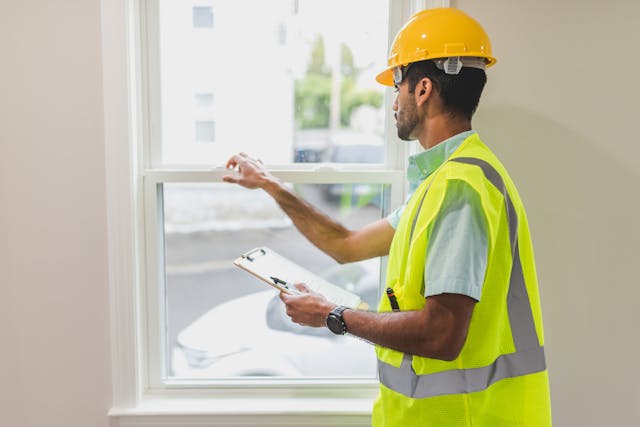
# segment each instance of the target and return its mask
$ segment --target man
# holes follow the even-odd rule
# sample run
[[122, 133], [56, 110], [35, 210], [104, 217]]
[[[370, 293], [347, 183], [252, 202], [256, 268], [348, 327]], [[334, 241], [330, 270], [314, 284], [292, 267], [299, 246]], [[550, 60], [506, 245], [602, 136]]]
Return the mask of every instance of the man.
[[300, 284], [303, 295], [280, 294], [293, 321], [314, 327], [328, 326], [335, 334], [349, 333], [375, 343], [381, 384], [373, 415], [374, 426], [551, 426], [548, 380], [544, 356], [541, 312], [531, 241], [524, 209], [516, 188], [501, 164], [470, 126], [486, 80], [485, 69], [495, 63], [487, 35], [477, 22], [457, 9], [445, 8], [423, 11], [413, 16], [397, 34], [390, 52], [387, 69], [376, 77], [379, 83], [397, 88], [394, 106], [398, 136], [404, 140], [418, 140], [425, 151], [409, 159], [408, 177], [413, 193], [406, 203], [387, 218], [355, 231], [346, 229], [293, 194], [256, 161], [243, 153], [232, 157], [226, 166], [239, 169], [239, 176], [226, 176], [223, 180], [251, 188], [261, 188], [272, 196], [293, 221], [297, 228], [315, 245], [341, 263], [389, 254], [387, 284], [395, 294], [397, 306], [384, 294], [377, 313], [340, 308]]

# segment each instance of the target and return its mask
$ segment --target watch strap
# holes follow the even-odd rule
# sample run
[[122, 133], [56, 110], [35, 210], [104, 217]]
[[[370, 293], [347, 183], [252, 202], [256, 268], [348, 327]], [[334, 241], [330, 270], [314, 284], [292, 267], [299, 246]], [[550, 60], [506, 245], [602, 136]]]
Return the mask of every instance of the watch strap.
[[338, 306], [331, 311], [331, 313], [341, 318], [342, 318], [342, 313], [349, 307], [343, 306]]

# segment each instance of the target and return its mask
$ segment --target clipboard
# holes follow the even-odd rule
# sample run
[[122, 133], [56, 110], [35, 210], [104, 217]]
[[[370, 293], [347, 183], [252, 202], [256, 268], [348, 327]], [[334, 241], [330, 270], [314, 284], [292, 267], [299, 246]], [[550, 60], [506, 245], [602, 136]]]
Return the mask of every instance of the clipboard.
[[[321, 294], [333, 303], [356, 309], [367, 310], [369, 306], [359, 296], [327, 281], [286, 258], [269, 248], [264, 246], [252, 249], [234, 260], [234, 265], [246, 271], [274, 288], [287, 293], [294, 294], [299, 291], [288, 284], [304, 283], [312, 290]], [[272, 278], [278, 278], [287, 283], [278, 283]]]

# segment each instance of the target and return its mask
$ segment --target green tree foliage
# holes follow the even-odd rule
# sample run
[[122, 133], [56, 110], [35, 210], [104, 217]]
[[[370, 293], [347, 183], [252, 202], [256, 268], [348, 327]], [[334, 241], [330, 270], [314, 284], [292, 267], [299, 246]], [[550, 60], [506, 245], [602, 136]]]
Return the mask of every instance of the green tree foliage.
[[358, 74], [358, 71], [355, 66], [354, 61], [353, 54], [351, 50], [348, 46], [343, 43], [340, 47], [341, 49], [341, 71], [343, 76], [356, 78]]
[[[355, 86], [355, 77], [347, 76], [343, 78], [341, 93], [341, 126], [350, 126], [350, 119], [352, 114], [355, 109], [363, 105], [369, 105], [378, 108], [382, 106], [383, 96], [378, 92], [371, 90], [358, 90]], [[355, 75], [357, 76], [358, 70], [353, 68]], [[343, 70], [344, 68], [344, 61], [343, 63]]]
[[[328, 128], [330, 119], [331, 73], [325, 61], [325, 49], [324, 40], [319, 36], [315, 41], [312, 49], [307, 72], [304, 78], [295, 82], [295, 99], [296, 105], [295, 120], [297, 129]], [[352, 52], [347, 45], [341, 44], [341, 66], [342, 80], [340, 105], [341, 103], [341, 125], [346, 127], [350, 125], [351, 115], [356, 108], [363, 105], [369, 105], [378, 108], [382, 105], [383, 97], [380, 93], [370, 90], [358, 89], [355, 84], [360, 72], [355, 65]]]
[[295, 102], [296, 108], [295, 115], [296, 127], [300, 129], [325, 128], [329, 127], [330, 110], [331, 76], [316, 74], [307, 74], [304, 79], [295, 82]]
[[312, 49], [311, 53], [311, 57], [307, 69], [307, 75], [321, 75], [330, 76], [330, 71], [326, 65], [325, 60], [325, 48], [324, 39], [319, 35], [315, 40]]

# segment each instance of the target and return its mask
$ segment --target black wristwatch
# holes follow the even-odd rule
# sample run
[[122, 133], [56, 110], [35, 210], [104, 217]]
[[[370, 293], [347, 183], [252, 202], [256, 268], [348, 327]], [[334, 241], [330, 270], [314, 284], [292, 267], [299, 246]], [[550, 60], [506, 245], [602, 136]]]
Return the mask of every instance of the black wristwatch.
[[347, 327], [344, 321], [342, 314], [348, 308], [344, 306], [338, 306], [330, 312], [326, 319], [326, 325], [329, 330], [335, 334], [340, 335], [344, 335], [347, 331]]

